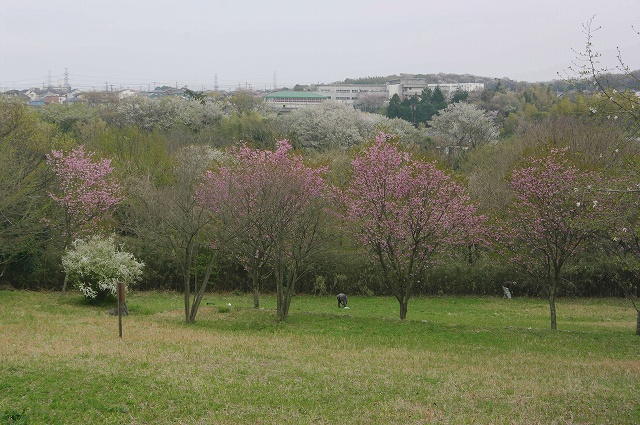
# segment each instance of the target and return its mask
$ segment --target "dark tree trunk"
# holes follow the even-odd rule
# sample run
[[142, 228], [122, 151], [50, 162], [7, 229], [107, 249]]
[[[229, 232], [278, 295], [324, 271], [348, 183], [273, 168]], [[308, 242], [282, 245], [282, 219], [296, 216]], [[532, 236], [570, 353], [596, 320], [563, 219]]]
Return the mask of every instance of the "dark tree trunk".
[[285, 318], [282, 314], [284, 298], [284, 291], [283, 274], [281, 266], [277, 265], [274, 271], [274, 276], [276, 280], [276, 288], [277, 304], [276, 308], [278, 320], [284, 320]]
[[549, 297], [550, 314], [551, 324], [551, 329], [553, 330], [557, 330], [556, 314], [555, 299], [555, 291], [551, 289]]
[[253, 308], [255, 309], [259, 309], [260, 301], [259, 303], [260, 293], [258, 283], [254, 281], [253, 286]]
[[62, 290], [62, 294], [66, 294], [66, 292], [68, 281], [68, 274], [66, 271], [65, 274]]
[[550, 277], [549, 288], [549, 301], [550, 313], [551, 329], [555, 331], [557, 329], [556, 310], [555, 301], [557, 289], [557, 284], [559, 280], [560, 274], [560, 266], [554, 265], [553, 269], [553, 273]]
[[404, 298], [398, 302], [400, 302], [400, 318], [401, 320], [405, 320], [407, 315], [408, 307], [408, 299], [406, 298]]
[[185, 321], [189, 324], [190, 312], [191, 286], [191, 263], [193, 252], [193, 246], [190, 240], [185, 249], [185, 256], [183, 260], [183, 274], [184, 296], [184, 305]]
[[208, 265], [199, 288], [194, 296], [189, 316], [187, 322], [190, 323], [194, 323], [200, 305], [209, 281], [210, 275], [212, 271], [216, 261], [215, 253], [214, 255], [213, 253]]

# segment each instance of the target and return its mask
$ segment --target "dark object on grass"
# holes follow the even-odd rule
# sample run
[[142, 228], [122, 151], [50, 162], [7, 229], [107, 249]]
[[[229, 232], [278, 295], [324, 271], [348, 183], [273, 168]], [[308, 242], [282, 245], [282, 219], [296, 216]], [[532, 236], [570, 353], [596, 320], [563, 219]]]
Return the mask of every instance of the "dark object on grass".
[[347, 297], [344, 293], [340, 293], [337, 297], [338, 303], [338, 307], [346, 307], [348, 302]]

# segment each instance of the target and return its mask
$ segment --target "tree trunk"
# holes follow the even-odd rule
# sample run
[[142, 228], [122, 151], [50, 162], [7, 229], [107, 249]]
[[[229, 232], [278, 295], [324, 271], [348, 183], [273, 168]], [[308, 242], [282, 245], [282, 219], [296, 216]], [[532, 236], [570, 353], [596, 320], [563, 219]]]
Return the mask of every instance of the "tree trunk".
[[191, 294], [190, 296], [191, 286], [191, 262], [193, 253], [193, 249], [192, 242], [189, 242], [185, 251], [185, 256], [183, 268], [184, 288], [184, 295], [185, 317], [185, 321], [189, 324], [190, 312], [190, 302]]
[[253, 308], [255, 309], [259, 309], [259, 288], [256, 286], [254, 286], [253, 289]]
[[551, 293], [550, 291], [549, 302], [550, 309], [551, 329], [553, 330], [557, 330], [556, 314], [555, 301], [555, 295], [553, 290]]
[[408, 299], [405, 297], [403, 297], [400, 301], [399, 299], [400, 307], [400, 318], [401, 320], [405, 320], [407, 315], [408, 305]]
[[297, 279], [297, 272], [293, 271], [288, 274], [287, 281], [287, 285], [284, 289], [284, 294], [282, 308], [281, 320], [287, 320], [289, 310], [292, 298], [295, 294], [295, 286]]
[[68, 281], [68, 272], [65, 272], [65, 276], [62, 289], [62, 293], [65, 294], [66, 294], [66, 292]]
[[259, 298], [260, 290], [260, 273], [254, 270], [251, 274], [252, 287], [253, 291], [253, 308], [255, 309], [259, 309], [260, 303], [260, 296]]
[[287, 293], [289, 292], [285, 290], [285, 294], [282, 306], [282, 310], [280, 314], [280, 320], [285, 320], [287, 319], [290, 305], [290, 297]]
[[556, 311], [555, 302], [557, 287], [557, 282], [559, 281], [560, 271], [560, 267], [555, 264], [553, 271], [553, 275], [550, 276], [551, 280], [549, 287], [549, 302], [550, 312], [551, 330], [557, 330]]
[[215, 253], [214, 255], [213, 253], [211, 259], [208, 265], [202, 280], [202, 282], [198, 291], [194, 296], [193, 302], [190, 313], [188, 319], [188, 323], [194, 323], [196, 316], [207, 286], [209, 281], [210, 275], [213, 269], [216, 259]]
[[284, 293], [283, 274], [282, 270], [280, 266], [276, 266], [274, 272], [274, 276], [276, 280], [277, 304], [277, 316], [278, 320], [284, 320], [285, 318], [282, 314], [283, 309]]

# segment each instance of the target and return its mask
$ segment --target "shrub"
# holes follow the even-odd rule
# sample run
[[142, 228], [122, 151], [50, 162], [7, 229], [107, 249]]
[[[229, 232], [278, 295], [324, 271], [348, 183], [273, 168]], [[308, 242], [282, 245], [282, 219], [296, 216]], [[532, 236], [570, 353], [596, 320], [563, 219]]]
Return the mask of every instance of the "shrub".
[[85, 297], [102, 299], [110, 293], [115, 295], [117, 291], [117, 282], [124, 282], [126, 288], [141, 278], [144, 263], [137, 261], [132, 254], [122, 250], [122, 246], [116, 246], [113, 236], [107, 237], [96, 235], [87, 240], [77, 239], [72, 244], [72, 249], [65, 252], [62, 259], [62, 264], [71, 284], [76, 285]]

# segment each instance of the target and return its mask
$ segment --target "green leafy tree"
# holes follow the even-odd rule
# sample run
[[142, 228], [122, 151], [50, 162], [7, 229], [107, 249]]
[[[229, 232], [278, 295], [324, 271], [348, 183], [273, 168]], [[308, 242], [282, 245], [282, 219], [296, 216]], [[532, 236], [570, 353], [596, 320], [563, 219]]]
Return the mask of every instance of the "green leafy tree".
[[29, 110], [26, 105], [14, 102], [0, 101], [0, 278], [13, 264], [31, 258], [36, 259], [44, 250], [42, 241], [46, 240], [45, 234], [50, 200], [46, 193], [47, 183], [45, 156], [51, 149], [51, 143], [55, 140], [51, 126], [40, 121], [33, 111]]
[[467, 100], [469, 96], [469, 92], [462, 90], [458, 89], [452, 94], [451, 99], [451, 103], [456, 103], [464, 101], [468, 101]]
[[62, 132], [74, 135], [81, 126], [86, 125], [98, 119], [99, 119], [98, 112], [96, 108], [87, 105], [83, 103], [76, 103], [72, 105], [51, 104], [37, 110], [45, 121], [56, 125]]
[[447, 107], [447, 101], [445, 96], [439, 86], [438, 86], [433, 90], [433, 94], [431, 98], [431, 102], [436, 112], [441, 110]]
[[389, 118], [400, 118], [401, 116], [401, 102], [400, 98], [398, 94], [394, 94], [390, 100], [389, 99], [389, 104], [387, 108], [387, 111], [386, 116]]

